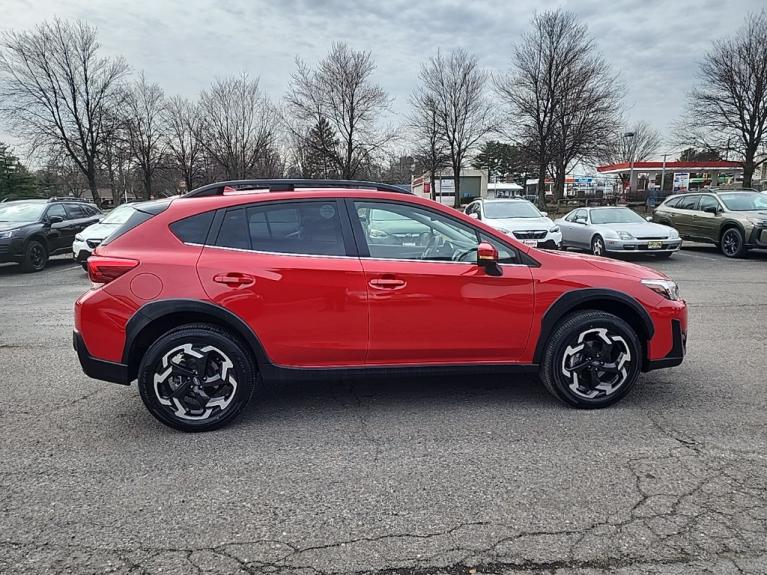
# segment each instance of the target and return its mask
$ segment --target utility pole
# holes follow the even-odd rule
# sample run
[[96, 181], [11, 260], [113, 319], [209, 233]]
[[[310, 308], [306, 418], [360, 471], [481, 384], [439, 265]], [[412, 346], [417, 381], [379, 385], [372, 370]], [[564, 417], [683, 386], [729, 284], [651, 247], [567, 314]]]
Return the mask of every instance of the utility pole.
[[[629, 189], [629, 194], [633, 194], [636, 190], [634, 190], [633, 185], [634, 161], [635, 150], [633, 145], [630, 145], [629, 149], [630, 153], [630, 166]], [[633, 139], [636, 134], [632, 131], [628, 131], [624, 133], [624, 139], [626, 140]]]
[[661, 195], [663, 194], [664, 190], [664, 185], [666, 166], [666, 160], [669, 154], [663, 154], [663, 159], [662, 174], [660, 187]]

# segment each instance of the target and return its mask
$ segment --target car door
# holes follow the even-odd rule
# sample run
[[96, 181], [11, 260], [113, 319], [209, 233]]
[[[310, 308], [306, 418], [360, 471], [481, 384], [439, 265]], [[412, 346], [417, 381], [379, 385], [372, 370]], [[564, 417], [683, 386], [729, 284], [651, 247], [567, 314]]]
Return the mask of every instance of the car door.
[[681, 236], [690, 236], [694, 235], [693, 218], [696, 212], [700, 196], [699, 194], [689, 194], [683, 196], [674, 208], [672, 221], [673, 227], [675, 227]]
[[[59, 203], [55, 203], [48, 206], [44, 216], [50, 227], [47, 239], [49, 248], [51, 252], [55, 252], [64, 249], [73, 242], [75, 233], [70, 230], [71, 222], [63, 204]], [[50, 222], [50, 218], [61, 218], [61, 221], [55, 222]]]
[[89, 212], [86, 205], [82, 203], [67, 203], [65, 206], [67, 213], [67, 225], [65, 228], [66, 242], [63, 247], [70, 248], [74, 240], [75, 235], [84, 230], [89, 225], [96, 220]]
[[588, 210], [581, 208], [575, 211], [573, 222], [573, 226], [571, 232], [572, 243], [577, 247], [582, 248], [589, 249], [591, 244], [591, 230], [589, 224], [589, 215]]
[[[434, 209], [403, 201], [367, 200], [347, 200], [366, 279], [370, 313], [370, 344], [367, 360], [368, 365], [459, 364], [474, 362], [513, 362], [519, 360], [527, 344], [532, 318], [534, 297], [531, 271], [514, 247], [493, 238], [494, 243], [502, 249], [501, 275], [492, 275], [476, 263], [476, 249], [480, 239], [487, 240], [476, 228]], [[415, 252], [412, 246], [384, 245], [371, 241], [370, 230], [364, 224], [375, 211], [394, 213], [429, 227], [429, 240]]]
[[[720, 212], [722, 207], [719, 201], [714, 195], [704, 194], [700, 198], [695, 212], [692, 219], [691, 230], [690, 234], [695, 237], [715, 242], [719, 241], [719, 231], [721, 220]], [[705, 210], [717, 209], [716, 214]]]
[[559, 225], [562, 236], [562, 244], [566, 247], [571, 246], [576, 247], [575, 232], [574, 234], [575, 228], [580, 225], [575, 223], [575, 216], [578, 211], [577, 209], [572, 211], [563, 218], [554, 223]]
[[354, 253], [354, 244], [344, 206], [337, 199], [270, 201], [228, 209], [220, 215], [220, 228], [202, 251], [197, 266], [200, 280], [210, 298], [248, 323], [261, 342], [273, 363], [290, 367], [342, 367], [363, 365], [368, 343], [368, 312], [366, 279], [359, 259]]

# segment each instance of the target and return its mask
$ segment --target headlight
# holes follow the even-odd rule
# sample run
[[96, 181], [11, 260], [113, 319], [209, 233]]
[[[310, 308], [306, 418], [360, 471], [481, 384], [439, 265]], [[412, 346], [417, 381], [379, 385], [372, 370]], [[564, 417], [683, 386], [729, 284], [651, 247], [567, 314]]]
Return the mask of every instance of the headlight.
[[549, 229], [550, 234], [551, 233], [558, 233], [560, 230], [559, 226], [556, 225]]
[[679, 300], [679, 292], [677, 284], [673, 280], [655, 279], [642, 279], [641, 283], [667, 299], [674, 301]]
[[81, 234], [77, 234], [74, 239], [77, 241], [84, 241], [84, 239]]
[[[767, 220], [756, 218], [748, 218], [748, 219], [753, 225], [760, 226], [767, 226]], [[0, 237], [2, 237], [1, 234]]]
[[676, 229], [673, 229], [673, 228], [669, 230], [669, 235], [667, 236], [671, 239], [677, 239], [679, 238], [679, 234]]
[[0, 239], [7, 239], [13, 237], [14, 231], [15, 230], [8, 230], [10, 231], [6, 231], [0, 232]]
[[633, 240], [634, 238], [635, 237], [631, 234], [627, 232], [623, 231], [618, 231], [617, 233], [619, 238], [622, 240]]
[[495, 228], [499, 231], [507, 235], [512, 233], [511, 230], [510, 230], [503, 228]]

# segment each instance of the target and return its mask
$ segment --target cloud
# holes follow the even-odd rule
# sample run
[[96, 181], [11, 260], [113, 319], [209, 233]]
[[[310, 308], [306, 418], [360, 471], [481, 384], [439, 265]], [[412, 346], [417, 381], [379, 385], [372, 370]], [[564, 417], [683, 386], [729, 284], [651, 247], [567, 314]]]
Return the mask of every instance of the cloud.
[[736, 31], [748, 13], [760, 9], [760, 0], [733, 0], [725, 3], [712, 0], [587, 0], [558, 2], [547, 0], [430, 0], [260, 0], [186, 0], [182, 2], [134, 2], [119, 0], [35, 0], [4, 0], [0, 30], [29, 28], [45, 17], [82, 18], [98, 26], [105, 53], [124, 55], [135, 70], [144, 70], [150, 80], [159, 82], [167, 93], [194, 97], [216, 77], [246, 72], [261, 79], [262, 86], [275, 101], [285, 94], [296, 56], [312, 63], [324, 56], [333, 41], [347, 41], [352, 47], [371, 51], [377, 64], [376, 79], [394, 98], [394, 121], [407, 112], [408, 97], [416, 84], [420, 62], [437, 51], [463, 47], [477, 54], [482, 66], [492, 70], [508, 69], [513, 46], [528, 27], [529, 19], [537, 11], [561, 7], [576, 12], [587, 25], [603, 55], [620, 75], [627, 89], [626, 100], [629, 120], [647, 120], [664, 134], [683, 110], [685, 95], [695, 78], [696, 65], [713, 39]]

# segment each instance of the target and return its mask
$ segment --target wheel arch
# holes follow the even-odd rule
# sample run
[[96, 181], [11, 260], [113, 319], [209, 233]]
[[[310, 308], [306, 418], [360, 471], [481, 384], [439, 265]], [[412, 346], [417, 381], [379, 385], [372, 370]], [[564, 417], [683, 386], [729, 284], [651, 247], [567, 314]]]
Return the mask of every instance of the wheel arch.
[[227, 309], [209, 302], [185, 299], [171, 299], [147, 303], [137, 310], [126, 325], [126, 335], [122, 359], [128, 370], [129, 382], [136, 378], [140, 359], [152, 343], [163, 334], [182, 325], [196, 323], [208, 323], [231, 331], [237, 335], [247, 344], [259, 368], [270, 363], [260, 340], [250, 327], [238, 317]]
[[50, 245], [48, 239], [44, 234], [39, 231], [36, 231], [24, 239], [24, 251], [27, 247], [31, 241], [35, 240], [41, 243], [45, 248], [50, 256]]
[[746, 242], [747, 240], [745, 229], [741, 222], [731, 219], [723, 221], [719, 228], [718, 241], [722, 242], [721, 241], [722, 237], [727, 230], [733, 228], [737, 228], [743, 236], [743, 241]]
[[649, 313], [636, 299], [624, 293], [614, 290], [599, 288], [585, 288], [564, 293], [556, 301], [551, 304], [545, 313], [541, 322], [541, 329], [535, 349], [533, 361], [537, 364], [541, 362], [545, 347], [556, 326], [564, 317], [578, 311], [591, 310], [603, 311], [615, 315], [628, 323], [636, 332], [640, 340], [645, 356], [647, 343], [654, 336], [654, 325]]

